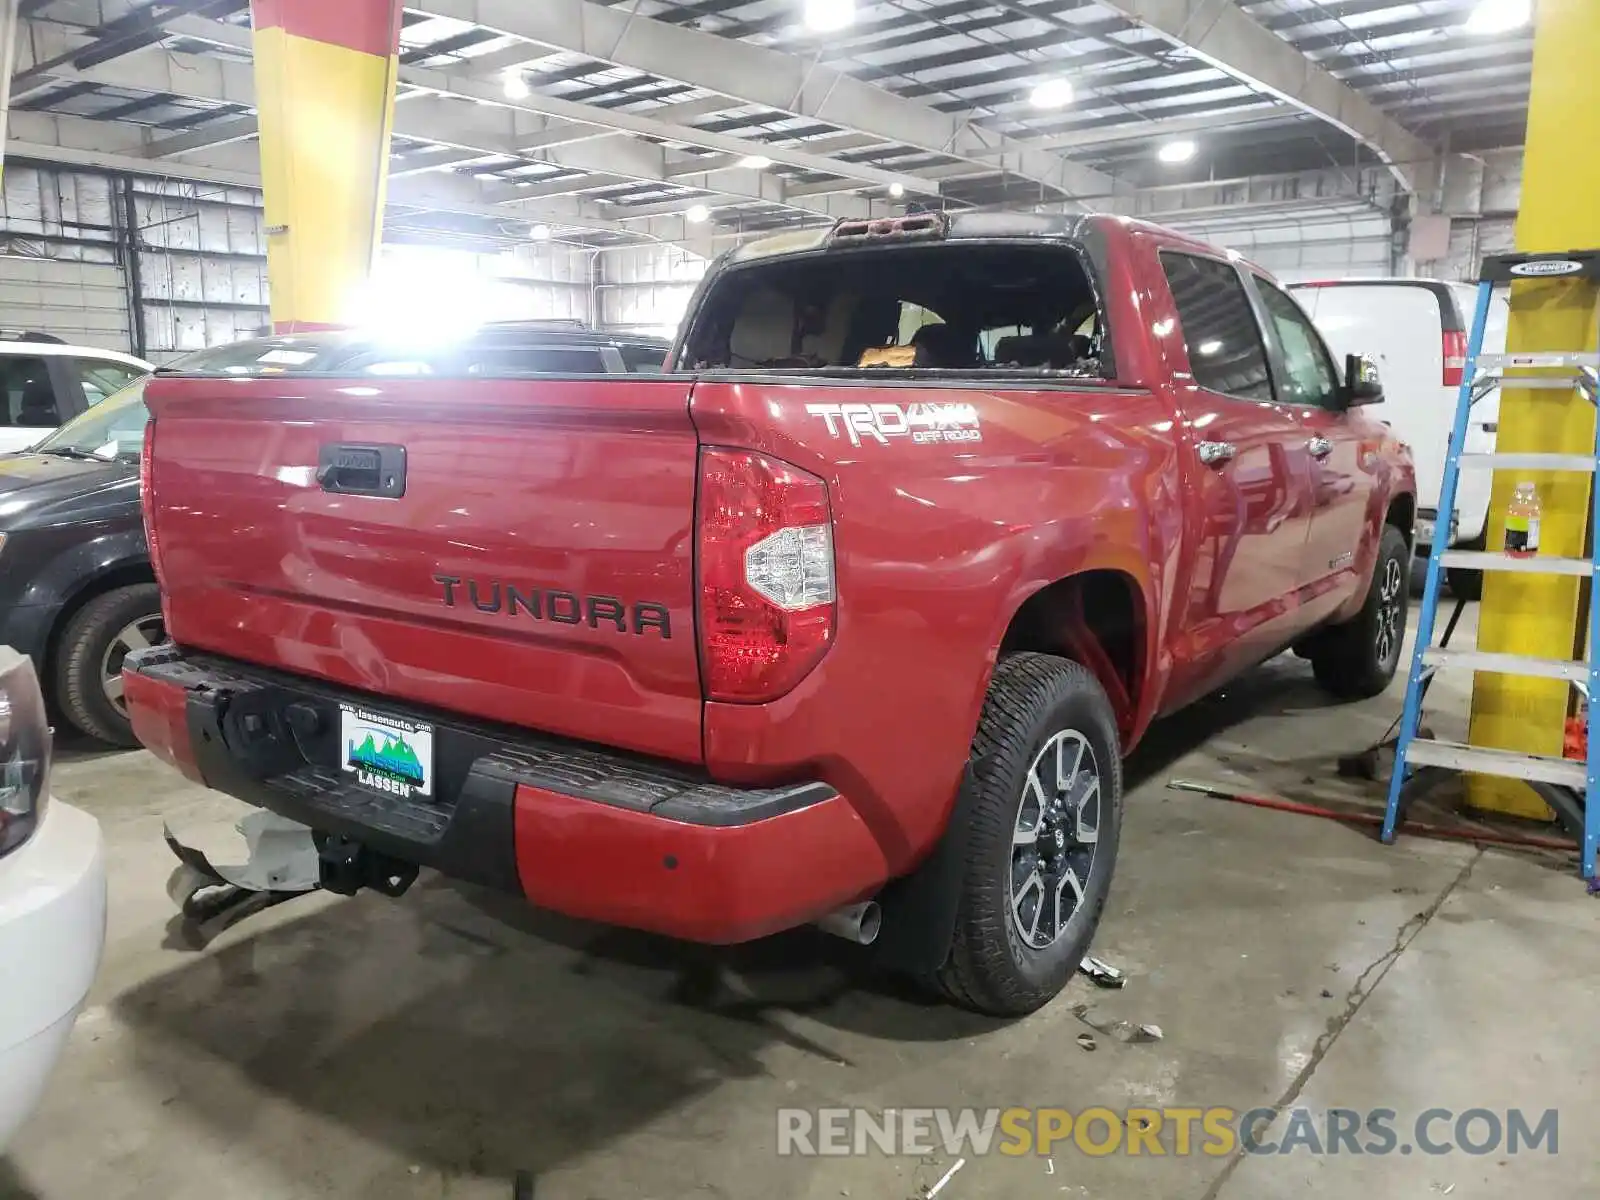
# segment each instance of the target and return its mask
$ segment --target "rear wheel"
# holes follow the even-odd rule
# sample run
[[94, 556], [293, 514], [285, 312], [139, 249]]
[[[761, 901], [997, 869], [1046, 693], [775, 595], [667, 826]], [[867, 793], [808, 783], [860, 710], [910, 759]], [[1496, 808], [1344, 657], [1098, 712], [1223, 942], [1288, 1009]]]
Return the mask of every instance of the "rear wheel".
[[123, 697], [121, 673], [124, 661], [131, 651], [166, 641], [158, 587], [153, 584], [138, 584], [114, 589], [92, 599], [75, 613], [64, 628], [56, 651], [57, 701], [65, 717], [84, 734], [116, 746], [137, 746]]
[[1392, 526], [1385, 526], [1367, 598], [1360, 612], [1348, 622], [1321, 631], [1310, 645], [1315, 678], [1333, 695], [1347, 699], [1366, 698], [1380, 694], [1394, 677], [1399, 661], [1405, 632], [1409, 595], [1409, 549], [1403, 534]]
[[947, 996], [961, 1005], [995, 1016], [1023, 1015], [1047, 1003], [1070, 980], [1093, 938], [1109, 889], [1119, 840], [1122, 791], [1120, 747], [1112, 708], [1094, 676], [1079, 664], [1049, 655], [1021, 652], [1001, 659], [991, 683], [972, 751], [968, 783], [970, 820], [956, 929], [949, 956], [936, 981]]

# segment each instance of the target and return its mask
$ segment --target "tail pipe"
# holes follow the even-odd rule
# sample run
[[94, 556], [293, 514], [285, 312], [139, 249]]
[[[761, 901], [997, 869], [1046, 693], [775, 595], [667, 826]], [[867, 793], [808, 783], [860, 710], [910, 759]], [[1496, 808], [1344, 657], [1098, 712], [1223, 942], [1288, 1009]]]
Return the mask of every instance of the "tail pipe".
[[882, 925], [881, 908], [875, 900], [843, 907], [816, 921], [816, 926], [826, 932], [861, 945], [869, 945], [876, 941]]

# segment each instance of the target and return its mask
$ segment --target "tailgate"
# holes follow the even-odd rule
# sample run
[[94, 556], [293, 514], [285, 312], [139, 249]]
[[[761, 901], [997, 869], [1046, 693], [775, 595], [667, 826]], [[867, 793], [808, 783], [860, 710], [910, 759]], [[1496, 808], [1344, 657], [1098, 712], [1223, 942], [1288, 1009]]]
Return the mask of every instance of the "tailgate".
[[148, 504], [169, 632], [177, 643], [407, 701], [687, 761], [700, 760], [700, 691], [693, 621], [692, 535], [698, 442], [688, 415], [689, 381], [656, 379], [471, 379], [181, 378], [153, 379]]

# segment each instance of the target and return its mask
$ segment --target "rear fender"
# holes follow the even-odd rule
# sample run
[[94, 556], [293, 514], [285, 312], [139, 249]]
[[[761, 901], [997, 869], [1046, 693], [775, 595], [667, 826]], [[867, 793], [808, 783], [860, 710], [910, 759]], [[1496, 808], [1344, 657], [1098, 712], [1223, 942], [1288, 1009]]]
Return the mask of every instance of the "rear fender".
[[[991, 649], [979, 688], [970, 699], [969, 727], [975, 730], [998, 658], [1004, 651], [1027, 649], [1064, 655], [1089, 668], [1100, 682], [1117, 715], [1124, 755], [1133, 748], [1153, 717], [1169, 664], [1160, 650], [1156, 583], [1151, 574], [1151, 563], [1133, 553], [1122, 553], [1107, 547], [1110, 552], [1087, 559], [1075, 559], [1073, 569], [1051, 578], [1030, 577], [1027, 582], [1013, 589], [990, 636]], [[1069, 586], [1075, 581], [1095, 576], [1119, 575], [1131, 589], [1135, 628], [1133, 664], [1118, 664], [1097, 635], [1080, 592]], [[1017, 638], [1028, 605], [1053, 593], [1061, 595], [1063, 601], [1052, 610], [1052, 621], [1047, 637]]]
[[[1008, 643], [1027, 602], [1057, 587], [1063, 602], [1052, 610], [1057, 619], [1053, 627], [1060, 644], [1051, 646], [1096, 673], [1116, 713], [1126, 749], [1149, 722], [1152, 703], [1148, 664], [1156, 661], [1154, 644], [1157, 622], [1150, 620], [1149, 576], [1132, 573], [1130, 561], [1115, 566], [1094, 567], [1011, 598], [1005, 623], [993, 636], [993, 650], [970, 718], [975, 732], [992, 673], [1003, 649], [1022, 648]], [[883, 933], [875, 944], [874, 959], [881, 968], [925, 977], [942, 966], [951, 944], [958, 912], [970, 826], [970, 808], [977, 790], [970, 761], [943, 831], [931, 851], [910, 874], [890, 882], [878, 898], [883, 910]], [[1135, 588], [1137, 650], [1131, 678], [1115, 663], [1091, 625], [1083, 603], [1083, 592], [1066, 586], [1096, 570], [1120, 575]]]

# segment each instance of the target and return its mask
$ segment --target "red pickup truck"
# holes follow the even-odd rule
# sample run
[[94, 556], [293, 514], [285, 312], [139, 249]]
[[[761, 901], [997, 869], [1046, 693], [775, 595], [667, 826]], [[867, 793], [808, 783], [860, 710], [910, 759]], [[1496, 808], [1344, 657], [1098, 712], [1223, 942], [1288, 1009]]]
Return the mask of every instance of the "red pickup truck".
[[599, 378], [531, 375], [466, 343], [426, 358], [401, 352], [333, 377], [296, 368], [311, 359], [295, 338], [265, 340], [258, 370], [156, 377], [143, 464], [149, 539], [172, 643], [128, 660], [125, 697], [140, 740], [189, 776], [312, 828], [328, 888], [402, 890], [421, 864], [569, 914], [710, 943], [741, 942], [811, 921], [875, 944], [882, 963], [932, 979], [956, 1002], [999, 1015], [1032, 1011], [1061, 989], [1085, 952], [1107, 897], [1120, 830], [1121, 760], [1151, 722], [1291, 646], [1339, 696], [1374, 695], [1390, 681], [1400, 654], [1415, 499], [1410, 451], [1358, 409], [1382, 394], [1363, 359], [1337, 365], [1294, 299], [1248, 262], [1158, 227], [1093, 215], [921, 215], [783, 234], [725, 253], [701, 284], [664, 375]]

